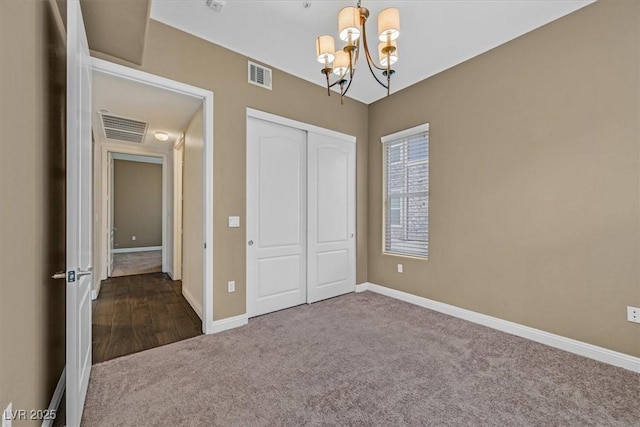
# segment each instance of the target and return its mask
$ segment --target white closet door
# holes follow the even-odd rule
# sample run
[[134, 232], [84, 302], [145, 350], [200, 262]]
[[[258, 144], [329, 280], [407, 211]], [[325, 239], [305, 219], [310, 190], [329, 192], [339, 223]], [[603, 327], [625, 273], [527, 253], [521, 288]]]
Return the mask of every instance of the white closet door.
[[247, 295], [249, 317], [255, 316], [305, 303], [306, 297], [306, 132], [289, 127], [248, 117], [247, 136]]
[[308, 294], [307, 301], [310, 303], [355, 291], [355, 143], [324, 135], [315, 134], [310, 132], [308, 136], [308, 252], [307, 263], [308, 271], [307, 278]]

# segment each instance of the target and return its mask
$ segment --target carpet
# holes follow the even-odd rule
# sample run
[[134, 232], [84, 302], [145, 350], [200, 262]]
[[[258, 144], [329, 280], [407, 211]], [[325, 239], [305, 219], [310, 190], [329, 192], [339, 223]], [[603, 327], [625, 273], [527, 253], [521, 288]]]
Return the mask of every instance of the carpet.
[[141, 252], [119, 253], [113, 253], [113, 270], [110, 277], [118, 277], [132, 275], [153, 273], [162, 271], [162, 251], [145, 251]]
[[640, 426], [640, 375], [618, 368], [370, 292], [347, 295], [254, 318], [246, 326], [214, 335], [202, 336], [113, 360], [93, 366], [82, 426], [416, 426]]

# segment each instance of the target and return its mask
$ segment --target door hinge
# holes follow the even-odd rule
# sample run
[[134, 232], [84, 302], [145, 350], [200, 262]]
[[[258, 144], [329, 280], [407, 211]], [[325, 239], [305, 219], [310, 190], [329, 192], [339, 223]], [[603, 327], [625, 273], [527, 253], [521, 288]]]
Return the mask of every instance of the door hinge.
[[207, 247], [206, 243], [204, 243], [204, 249], [208, 248]]

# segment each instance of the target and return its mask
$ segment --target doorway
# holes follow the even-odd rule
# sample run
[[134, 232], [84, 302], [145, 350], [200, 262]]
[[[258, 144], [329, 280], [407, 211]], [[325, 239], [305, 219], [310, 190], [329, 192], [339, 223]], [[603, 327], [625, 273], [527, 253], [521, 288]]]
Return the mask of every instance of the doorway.
[[163, 208], [164, 203], [163, 172], [165, 168], [163, 157], [134, 155], [115, 152], [109, 152], [109, 164], [106, 194], [113, 196], [108, 198], [107, 218], [109, 237], [107, 263], [107, 277], [116, 277], [163, 272], [164, 247], [162, 242], [167, 240], [164, 235], [163, 217], [167, 214]]
[[[213, 114], [211, 92], [93, 58], [94, 94], [92, 117], [94, 137], [94, 207], [96, 226], [94, 236], [94, 264], [99, 273], [94, 284], [93, 321], [94, 363], [198, 335], [212, 332], [212, 248], [204, 246], [212, 237], [212, 181], [206, 182], [212, 175]], [[186, 225], [183, 231], [182, 216], [183, 204], [189, 204], [190, 212], [196, 211], [200, 219]], [[183, 193], [182, 183], [185, 175], [190, 176], [195, 173], [199, 180], [199, 191], [188, 187]], [[118, 257], [137, 258], [130, 263], [133, 269], [122, 271], [118, 264]], [[146, 179], [140, 168], [154, 176], [152, 187], [141, 185]], [[188, 227], [198, 229], [196, 238], [182, 238]], [[122, 218], [123, 203], [128, 207], [127, 215], [138, 218]], [[149, 265], [140, 265], [143, 258]]]

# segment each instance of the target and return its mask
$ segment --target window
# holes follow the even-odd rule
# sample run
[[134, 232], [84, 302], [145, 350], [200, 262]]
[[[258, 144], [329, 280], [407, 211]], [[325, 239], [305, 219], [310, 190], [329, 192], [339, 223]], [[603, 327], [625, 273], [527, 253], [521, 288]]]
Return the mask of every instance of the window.
[[382, 138], [384, 157], [384, 210], [385, 214], [384, 227], [384, 253], [428, 258], [428, 204], [429, 186], [428, 123], [409, 129]]

